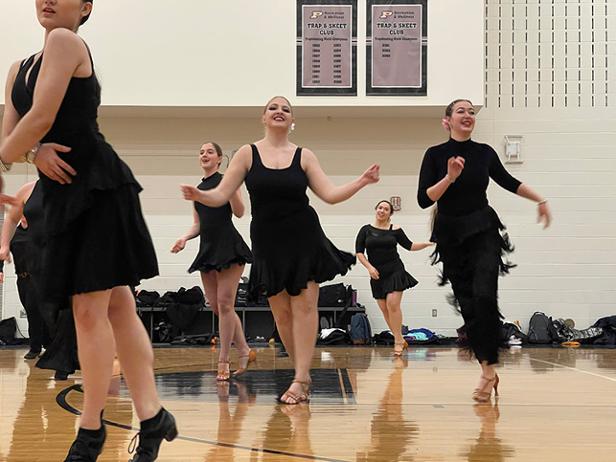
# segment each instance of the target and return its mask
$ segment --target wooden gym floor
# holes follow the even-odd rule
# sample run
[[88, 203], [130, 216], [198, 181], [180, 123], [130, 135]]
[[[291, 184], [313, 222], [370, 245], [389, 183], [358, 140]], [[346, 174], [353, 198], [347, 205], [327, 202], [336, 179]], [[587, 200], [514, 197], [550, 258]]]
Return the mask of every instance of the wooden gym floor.
[[[389, 348], [317, 348], [313, 365], [314, 394], [310, 405], [282, 406], [273, 399], [291, 379], [290, 362], [273, 348], [258, 349], [258, 361], [244, 379], [218, 385], [215, 380], [216, 351], [205, 348], [155, 350], [157, 383], [165, 406], [177, 416], [181, 436], [173, 443], [164, 443], [158, 461], [167, 462], [251, 461], [293, 462], [300, 461], [400, 461], [479, 462], [580, 460], [585, 461], [616, 461], [616, 349], [523, 348], [503, 354], [499, 403], [475, 405], [470, 397], [478, 376], [478, 366], [453, 348], [411, 348], [403, 359], [392, 359]], [[57, 383], [50, 379], [52, 373], [36, 369], [22, 358], [26, 350], [0, 349], [0, 462], [61, 462], [73, 438], [82, 396], [76, 379]], [[109, 421], [107, 443], [99, 462], [128, 461], [127, 448], [138, 424], [123, 384], [116, 383], [104, 417]]]

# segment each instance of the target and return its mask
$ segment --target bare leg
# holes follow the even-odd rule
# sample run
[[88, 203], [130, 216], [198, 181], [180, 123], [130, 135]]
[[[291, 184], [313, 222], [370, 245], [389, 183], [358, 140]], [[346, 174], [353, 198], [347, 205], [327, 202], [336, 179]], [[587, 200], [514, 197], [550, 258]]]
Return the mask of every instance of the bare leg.
[[385, 299], [375, 299], [382, 313], [388, 327], [393, 334], [394, 329], [391, 324], [391, 322], [389, 316], [389, 312], [387, 308], [387, 304]]
[[122, 366], [122, 370], [132, 397], [138, 417], [142, 421], [149, 419], [154, 416], [160, 411], [161, 407], [156, 388], [153, 369], [153, 363], [154, 357], [152, 347], [145, 329], [136, 312], [135, 301], [128, 286], [122, 286], [112, 289], [109, 307], [109, 318], [114, 332], [118, 357]]
[[106, 290], [75, 295], [73, 299], [73, 308], [78, 346], [78, 354], [82, 372], [84, 389], [84, 406], [79, 427], [90, 430], [98, 430], [101, 426], [100, 416], [105, 404], [111, 376], [114, 352], [113, 347], [113, 332], [108, 317], [108, 308], [112, 290]]
[[277, 295], [267, 298], [272, 311], [280, 337], [291, 360], [294, 360], [295, 356], [295, 352], [294, 333], [292, 325], [291, 298], [285, 290]]
[[228, 359], [232, 340], [235, 341], [236, 347], [240, 350], [240, 354], [248, 354], [249, 349], [246, 342], [241, 322], [235, 310], [235, 299], [240, 278], [243, 271], [243, 265], [235, 265], [218, 273], [217, 274], [217, 300], [219, 315], [221, 343], [221, 360], [223, 357], [223, 344]]
[[280, 398], [289, 405], [298, 402], [288, 392], [295, 396], [300, 396], [306, 392], [307, 386], [310, 382], [310, 367], [313, 359], [318, 328], [318, 314], [317, 305], [319, 289], [319, 285], [311, 281], [308, 285], [307, 289], [303, 290], [300, 295], [291, 297], [291, 316], [294, 345], [294, 360], [295, 374], [294, 381], [289, 387], [287, 392]]
[[397, 345], [403, 344], [404, 340], [401, 333], [402, 325], [402, 319], [401, 306], [402, 292], [392, 292], [387, 294], [386, 302], [389, 315], [390, 327], [394, 336], [395, 342]]

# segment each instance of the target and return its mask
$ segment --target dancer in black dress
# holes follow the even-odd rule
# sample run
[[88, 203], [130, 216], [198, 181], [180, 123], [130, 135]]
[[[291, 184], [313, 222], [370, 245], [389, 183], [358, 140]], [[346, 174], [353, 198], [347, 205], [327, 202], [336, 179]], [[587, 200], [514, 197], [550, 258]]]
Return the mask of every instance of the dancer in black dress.
[[429, 148], [424, 157], [420, 172], [418, 192], [418, 203], [423, 209], [437, 203], [437, 212], [434, 219], [432, 239], [437, 245], [434, 255], [434, 262], [443, 262], [442, 283], [451, 282], [455, 298], [465, 322], [470, 347], [481, 365], [482, 373], [473, 397], [477, 402], [489, 401], [493, 388], [496, 394], [499, 379], [494, 366], [498, 363], [498, 350], [500, 343], [500, 314], [497, 302], [498, 276], [507, 272], [512, 265], [503, 260], [504, 254], [513, 250], [506, 234], [502, 233], [505, 228], [495, 211], [489, 206], [486, 191], [490, 178], [506, 190], [537, 203], [539, 220], [547, 227], [551, 220], [550, 211], [546, 200], [533, 190], [510, 175], [503, 166], [496, 152], [488, 145], [470, 140], [475, 123], [475, 113], [472, 103], [467, 100], [456, 100], [447, 107], [444, 123], [450, 132], [450, 139], [445, 143]]
[[33, 233], [24, 227], [21, 223], [24, 202], [30, 194], [36, 182], [31, 182], [21, 187], [16, 197], [1, 195], [0, 203], [12, 205], [5, 214], [0, 241], [0, 260], [3, 266], [4, 261], [10, 261], [10, 256], [12, 252], [17, 278], [17, 286], [20, 302], [25, 310], [28, 321], [28, 329], [30, 348], [24, 357], [26, 359], [35, 359], [40, 355], [43, 347], [47, 348], [50, 342], [50, 333], [43, 317], [42, 309], [38, 291], [34, 279], [34, 273], [41, 269], [38, 264], [39, 254], [33, 248], [32, 243]]
[[[18, 278], [18, 287], [21, 293], [24, 289], [28, 291], [25, 297], [35, 303], [45, 330], [50, 338], [46, 341], [45, 351], [35, 366], [40, 368], [55, 370], [55, 380], [65, 380], [79, 368], [75, 328], [69, 296], [63, 302], [44, 300], [43, 284], [44, 278], [42, 259], [45, 247], [45, 238], [43, 216], [42, 189], [38, 180], [24, 185], [17, 191], [15, 198], [9, 196], [8, 200], [12, 205], [5, 217], [1, 236], [0, 258], [6, 258], [5, 251], [7, 241], [11, 243], [11, 249], [17, 265], [18, 260], [26, 260], [18, 266], [26, 264], [28, 271], [25, 278], [20, 272]], [[20, 281], [29, 281], [26, 288], [19, 287]], [[0, 202], [6, 201], [0, 197]]]
[[76, 32], [89, 16], [93, 6], [92, 1], [74, 0], [58, 0], [51, 2], [36, 0], [37, 18], [45, 30], [45, 43], [42, 51], [11, 67], [8, 77], [0, 157], [4, 163], [16, 162], [26, 155], [38, 167], [43, 197], [46, 248], [43, 263], [45, 278], [44, 296], [46, 300], [62, 300], [71, 295], [77, 333], [79, 356], [84, 384], [84, 401], [79, 431], [66, 459], [70, 461], [96, 460], [103, 447], [106, 432], [101, 419], [112, 371], [114, 337], [120, 361], [141, 423], [140, 438], [133, 462], [154, 461], [162, 439], [171, 440], [178, 434], [173, 417], [161, 407], [154, 381], [152, 348], [143, 325], [136, 312], [135, 301], [129, 287], [158, 274], [157, 262], [151, 238], [142, 215], [138, 194], [141, 188], [128, 168], [98, 131], [97, 112], [100, 101], [100, 88], [88, 48]]
[[[402, 336], [402, 320], [401, 303], [403, 291], [411, 288], [418, 284], [417, 280], [407, 272], [397, 250], [398, 245], [409, 251], [417, 251], [433, 245], [431, 242], [415, 243], [411, 242], [402, 229], [398, 226], [394, 226], [391, 222], [391, 217], [394, 213], [392, 204], [386, 200], [382, 200], [375, 207], [376, 212], [374, 224], [363, 225], [356, 238], [356, 257], [369, 272], [372, 294], [382, 312], [388, 326], [394, 336], [394, 356], [400, 356], [407, 345]], [[367, 251], [368, 257], [363, 255]]]
[[[233, 224], [232, 215], [242, 218], [245, 209], [239, 188], [227, 204], [212, 208], [195, 201], [193, 210], [194, 223], [187, 233], [176, 241], [171, 251], [177, 253], [184, 249], [187, 241], [200, 236], [200, 245], [198, 253], [188, 272], [200, 271], [206, 297], [212, 309], [219, 316], [220, 350], [218, 364], [217, 380], [224, 381], [230, 378], [229, 355], [232, 341], [239, 351], [239, 368], [232, 374], [237, 377], [245, 372], [250, 362], [256, 360], [256, 353], [250, 349], [246, 341], [240, 319], [235, 310], [235, 299], [240, 278], [246, 263], [252, 263], [252, 253]], [[218, 144], [209, 142], [202, 145], [199, 154], [200, 164], [204, 174], [203, 180], [198, 186], [199, 191], [216, 188], [224, 176], [218, 172], [223, 156], [222, 150]]]
[[262, 119], [265, 129], [265, 137], [253, 144], [244, 146], [238, 150], [218, 187], [207, 192], [188, 185], [181, 186], [185, 199], [200, 202], [210, 206], [221, 206], [227, 202], [244, 180], [250, 194], [252, 219], [251, 226], [251, 237], [254, 260], [250, 274], [250, 290], [263, 292], [267, 296], [281, 338], [295, 366], [295, 378], [287, 390], [280, 398], [281, 402], [291, 404], [307, 401], [310, 384], [309, 372], [315, 345], [318, 323], [318, 284], [346, 273], [355, 260], [353, 255], [338, 250], [325, 236], [316, 213], [310, 206], [306, 191], [308, 186], [320, 198], [330, 204], [341, 202], [351, 197], [365, 186], [379, 180], [379, 166], [373, 165], [354, 181], [336, 187], [322, 170], [316, 157], [312, 151], [298, 147], [289, 141], [289, 132], [294, 121], [291, 105], [285, 97], [273, 97], [264, 108]]

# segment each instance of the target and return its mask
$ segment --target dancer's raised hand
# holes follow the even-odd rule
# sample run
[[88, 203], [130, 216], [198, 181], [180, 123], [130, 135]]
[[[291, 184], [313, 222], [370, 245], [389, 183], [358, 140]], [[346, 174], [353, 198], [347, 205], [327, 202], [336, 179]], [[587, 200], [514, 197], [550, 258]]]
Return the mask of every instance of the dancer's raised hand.
[[377, 183], [380, 179], [380, 167], [378, 164], [374, 164], [368, 168], [362, 175], [362, 178], [369, 184]]
[[455, 182], [462, 172], [464, 168], [465, 159], [459, 156], [455, 156], [448, 159], [447, 166], [447, 175], [451, 182]]
[[182, 184], [180, 186], [183, 196], [184, 199], [190, 201], [198, 201], [200, 197], [201, 193], [201, 191], [197, 188], [191, 185]]

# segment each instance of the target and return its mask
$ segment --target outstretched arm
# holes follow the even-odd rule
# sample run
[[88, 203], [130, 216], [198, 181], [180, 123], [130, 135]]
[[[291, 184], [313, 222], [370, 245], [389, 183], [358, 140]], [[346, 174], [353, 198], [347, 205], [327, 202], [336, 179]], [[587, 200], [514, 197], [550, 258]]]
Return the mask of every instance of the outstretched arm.
[[538, 215], [537, 219], [538, 223], [542, 223], [544, 228], [546, 228], [550, 225], [552, 220], [552, 216], [551, 211], [547, 199], [545, 199], [538, 193], [532, 189], [529, 185], [523, 183], [517, 188], [516, 194], [520, 196], [533, 201], [537, 203], [538, 209], [537, 208]]
[[435, 244], [431, 242], [420, 242], [422, 243], [414, 242], [409, 250], [412, 251], [417, 251], [422, 250], [429, 247], [434, 246]]
[[496, 181], [501, 187], [520, 196], [533, 201], [537, 203], [538, 207], [538, 222], [543, 223], [545, 229], [550, 225], [552, 219], [550, 210], [546, 200], [540, 194], [535, 191], [528, 185], [522, 183], [511, 175], [506, 169], [495, 150], [491, 149], [492, 153], [492, 157], [490, 167], [490, 177]]
[[220, 183], [216, 188], [205, 191], [202, 191], [195, 187], [190, 185], [181, 184], [181, 189], [185, 200], [198, 202], [211, 207], [219, 207], [227, 203], [243, 182], [250, 167], [252, 162], [252, 151], [250, 146], [246, 145], [241, 147], [233, 157]]
[[358, 178], [344, 185], [336, 186], [323, 171], [317, 158], [313, 152], [308, 149], [303, 149], [302, 154], [302, 166], [305, 171], [309, 181], [309, 187], [320, 199], [329, 204], [336, 204], [344, 201], [356, 194], [359, 190], [368, 185], [379, 181], [379, 174], [380, 167], [375, 164], [371, 166]]

